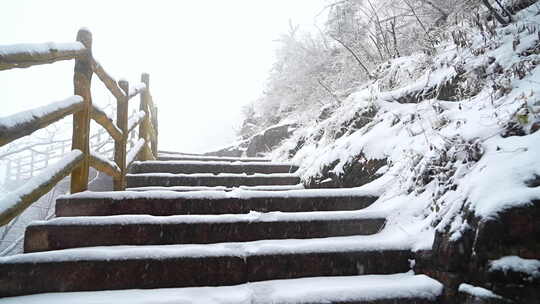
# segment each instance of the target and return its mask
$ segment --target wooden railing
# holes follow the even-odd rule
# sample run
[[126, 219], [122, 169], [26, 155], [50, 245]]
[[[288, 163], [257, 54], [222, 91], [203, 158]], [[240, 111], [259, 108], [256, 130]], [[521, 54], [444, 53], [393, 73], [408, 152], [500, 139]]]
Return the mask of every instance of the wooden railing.
[[[53, 43], [0, 46], [0, 71], [15, 68], [23, 68], [65, 60], [75, 59], [74, 80], [74, 96], [62, 101], [55, 102], [45, 106], [6, 117], [0, 118], [0, 147], [43, 128], [69, 115], [73, 115], [73, 129], [70, 152], [53, 165], [43, 169], [38, 175], [32, 177], [22, 186], [0, 198], [0, 227], [6, 224], [53, 188], [62, 179], [71, 174], [71, 193], [85, 191], [88, 187], [89, 166], [114, 177], [114, 190], [125, 190], [127, 169], [134, 160], [152, 160], [157, 154], [157, 109], [154, 104], [149, 88], [149, 74], [142, 74], [141, 83], [133, 85], [124, 80], [117, 81], [107, 73], [103, 67], [92, 56], [92, 33], [82, 28], [77, 34], [77, 42], [60, 44]], [[116, 123], [103, 111], [92, 104], [91, 80], [95, 73], [116, 99]], [[114, 141], [114, 163], [106, 157], [90, 149], [90, 123], [92, 119], [107, 131]], [[138, 95], [140, 96], [140, 108], [137, 114], [128, 120], [129, 101]], [[138, 125], [140, 138], [130, 151], [127, 151], [128, 136]]]

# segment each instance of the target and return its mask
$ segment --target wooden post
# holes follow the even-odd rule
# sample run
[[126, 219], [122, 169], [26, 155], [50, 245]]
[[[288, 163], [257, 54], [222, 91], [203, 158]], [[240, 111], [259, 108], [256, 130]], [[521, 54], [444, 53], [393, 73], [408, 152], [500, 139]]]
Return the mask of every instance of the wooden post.
[[77, 41], [81, 42], [87, 50], [87, 55], [79, 58], [75, 60], [74, 79], [74, 94], [82, 97], [84, 101], [84, 108], [73, 115], [73, 124], [72, 149], [78, 149], [84, 153], [84, 157], [81, 165], [74, 169], [71, 175], [71, 193], [75, 193], [87, 190], [88, 186], [89, 160], [89, 144], [90, 122], [90, 117], [92, 105], [91, 92], [91, 80], [93, 72], [92, 67], [92, 36], [91, 32], [85, 29], [81, 29], [77, 34]]
[[122, 132], [122, 139], [119, 141], [115, 141], [114, 159], [119, 168], [121, 172], [120, 176], [114, 179], [114, 190], [118, 191], [125, 190], [126, 184], [126, 151], [128, 135], [127, 133], [128, 129], [128, 106], [129, 84], [126, 80], [121, 80], [118, 84], [123, 91], [125, 95], [117, 99], [117, 126]]
[[155, 132], [154, 133], [155, 136], [152, 141], [152, 152], [155, 158], [157, 158], [158, 154], [158, 109], [155, 105], [154, 107], [154, 117], [152, 118], [153, 126]]
[[144, 161], [154, 159], [151, 150], [148, 148], [151, 142], [149, 133], [151, 114], [149, 107], [149, 100], [150, 96], [149, 91], [150, 90], [149, 83], [149, 74], [143, 73], [141, 76], [141, 81], [146, 85], [146, 89], [140, 95], [140, 110], [146, 112], [146, 117], [141, 123], [139, 127], [139, 138], [143, 138], [146, 140], [146, 144], [142, 151], [140, 155], [140, 159]]

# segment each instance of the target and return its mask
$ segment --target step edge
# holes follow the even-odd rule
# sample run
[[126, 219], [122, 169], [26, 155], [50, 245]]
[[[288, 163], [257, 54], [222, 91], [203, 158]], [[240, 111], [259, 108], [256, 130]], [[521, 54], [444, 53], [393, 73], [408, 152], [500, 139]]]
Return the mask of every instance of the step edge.
[[45, 221], [33, 221], [27, 227], [44, 226], [75, 226], [122, 225], [163, 225], [196, 224], [217, 224], [250, 223], [254, 224], [261, 223], [292, 223], [315, 222], [347, 221], [364, 220], [386, 220], [388, 212], [372, 210], [367, 211], [361, 210], [352, 210], [350, 211], [318, 211], [296, 212], [282, 212], [278, 211], [270, 212], [253, 212], [246, 214], [218, 214], [202, 215], [198, 214], [188, 215], [174, 215], [162, 216], [139, 214], [113, 215], [105, 216], [86, 216], [60, 217]]
[[135, 177], [152, 177], [173, 178], [177, 177], [196, 178], [206, 177], [219, 178], [235, 178], [239, 177], [251, 179], [260, 178], [299, 178], [299, 175], [292, 173], [271, 173], [267, 174], [263, 173], [255, 173], [251, 174], [243, 173], [216, 173], [218, 174], [210, 173], [179, 173], [157, 172], [148, 172], [146, 173], [130, 173], [126, 174], [126, 178]]
[[295, 185], [288, 185], [266, 186], [241, 186], [237, 187], [215, 186], [154, 186], [138, 187], [126, 188], [126, 191], [175, 191], [179, 192], [198, 191], [234, 191], [241, 190], [264, 191], [275, 191], [298, 190], [304, 190], [305, 188], [303, 184], [297, 184]]
[[377, 198], [377, 194], [373, 192], [365, 190], [350, 188], [351, 189], [344, 188], [342, 189], [308, 189], [277, 191], [243, 190], [233, 191], [231, 193], [220, 191], [177, 192], [171, 191], [113, 191], [95, 192], [87, 191], [74, 194], [60, 195], [57, 200], [90, 199], [115, 200], [142, 199], [207, 199], [241, 199], [264, 198], [304, 198], [308, 199], [319, 198]]
[[108, 260], [124, 260], [129, 257], [134, 258], [143, 258], [149, 256], [156, 257], [156, 252], [162, 253], [162, 258], [167, 256], [176, 257], [201, 257], [228, 256], [243, 257], [257, 255], [263, 256], [272, 255], [319, 254], [362, 252], [402, 251], [412, 252], [413, 245], [406, 235], [396, 239], [390, 239], [388, 233], [380, 232], [378, 234], [304, 239], [259, 240], [255, 241], [205, 244], [146, 245], [138, 246], [104, 246], [75, 248], [41, 252], [19, 254], [0, 258], [0, 264], [11, 263], [38, 263], [49, 262], [55, 258], [60, 258], [59, 261], [67, 261], [74, 260], [74, 257], [82, 258], [90, 256], [100, 256]]
[[[409, 272], [381, 275], [339, 276], [317, 277], [310, 277], [252, 282], [229, 286], [168, 288], [140, 290], [136, 289], [96, 291], [38, 294], [29, 297], [25, 296], [0, 299], [0, 304], [7, 304], [16, 303], [21, 299], [25, 299], [27, 304], [41, 303], [51, 301], [57, 302], [56, 296], [61, 294], [64, 302], [76, 302], [81, 304], [110, 301], [111, 298], [117, 296], [123, 299], [129, 299], [130, 294], [136, 300], [145, 301], [155, 299], [158, 295], [160, 299], [170, 297], [171, 301], [186, 298], [192, 299], [196, 296], [199, 300], [202, 295], [209, 295], [212, 300], [224, 295], [229, 296], [233, 295], [238, 296], [240, 291], [246, 292], [241, 295], [241, 300], [252, 299], [253, 294], [261, 294], [265, 297], [266, 303], [299, 303], [295, 299], [301, 300], [305, 299], [305, 293], [293, 298], [289, 296], [287, 300], [282, 296], [278, 299], [270, 298], [267, 293], [258, 293], [257, 289], [277, 291], [281, 294], [282, 289], [292, 292], [304, 291], [298, 285], [306, 285], [310, 287], [310, 294], [316, 294], [322, 288], [313, 288], [313, 281], [319, 281], [327, 294], [320, 303], [343, 302], [343, 300], [364, 301], [369, 301], [385, 299], [407, 299], [401, 296], [389, 298], [387, 293], [382, 297], [373, 296], [374, 288], [389, 289], [386, 280], [400, 287], [405, 286], [410, 293], [419, 299], [433, 300], [442, 295], [443, 285], [435, 280], [424, 275], [414, 275]], [[338, 285], [336, 289], [340, 295], [346, 290], [354, 290], [356, 296], [346, 300], [342, 297], [328, 295], [328, 289]], [[381, 278], [381, 285], [365, 284], [372, 283], [374, 278]], [[85, 296], [104, 296], [91, 299], [86, 303]], [[408, 284], [410, 280], [417, 281], [414, 289]], [[69, 296], [73, 296], [73, 301], [69, 301]], [[371, 282], [362, 282], [364, 278]], [[200, 303], [207, 303], [203, 298]], [[371, 293], [368, 298], [365, 293]], [[377, 295], [384, 294], [380, 291]]]
[[188, 160], [184, 161], [180, 160], [178, 161], [170, 160], [172, 161], [154, 160], [148, 161], [136, 161], [131, 164], [135, 166], [156, 165], [163, 165], [178, 166], [183, 165], [187, 166], [191, 165], [218, 166], [228, 166], [232, 167], [236, 166], [241, 167], [250, 166], [273, 167], [294, 167], [298, 168], [298, 166], [291, 163], [269, 162], [260, 162], [252, 161], [254, 162], [240, 161], [233, 162], [227, 161], [190, 161]]

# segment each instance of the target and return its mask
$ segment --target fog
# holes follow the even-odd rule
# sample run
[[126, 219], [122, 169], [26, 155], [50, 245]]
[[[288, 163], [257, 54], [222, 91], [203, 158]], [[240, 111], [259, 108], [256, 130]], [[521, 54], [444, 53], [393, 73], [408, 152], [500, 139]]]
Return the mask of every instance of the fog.
[[[159, 110], [160, 149], [188, 152], [201, 152], [221, 147], [235, 139], [235, 132], [241, 122], [241, 107], [256, 99], [263, 91], [265, 80], [273, 62], [278, 37], [289, 29], [289, 20], [304, 28], [313, 26], [314, 18], [324, 7], [324, 0], [299, 0], [169, 1], [79, 1], [69, 0], [57, 1], [20, 0], [2, 2], [3, 15], [0, 21], [0, 44], [74, 41], [78, 29], [85, 26], [92, 31], [94, 57], [117, 79], [124, 78], [132, 82], [138, 81], [142, 72], [150, 73], [151, 91]], [[72, 95], [73, 61], [0, 72], [0, 117], [67, 97]], [[93, 96], [95, 104], [104, 105], [114, 101], [94, 76]]]

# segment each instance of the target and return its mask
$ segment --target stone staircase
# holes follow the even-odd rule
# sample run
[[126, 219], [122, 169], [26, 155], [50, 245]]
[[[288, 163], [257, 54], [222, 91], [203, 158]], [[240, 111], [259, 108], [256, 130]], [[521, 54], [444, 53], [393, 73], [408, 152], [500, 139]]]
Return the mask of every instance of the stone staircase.
[[[303, 190], [294, 165], [273, 163], [265, 159], [245, 159], [191, 156], [168, 154], [155, 161], [134, 163], [128, 178], [129, 191], [109, 192], [87, 192], [61, 197], [56, 204], [56, 219], [30, 224], [25, 233], [25, 253], [0, 259], [0, 296], [9, 297], [41, 293], [89, 291], [88, 299], [104, 296], [104, 290], [126, 290], [114, 292], [125, 300], [131, 296], [129, 303], [150, 303], [149, 298], [163, 296], [163, 288], [170, 288], [166, 295], [189, 298], [188, 303], [208, 303], [209, 294], [228, 303], [436, 303], [442, 288], [439, 283], [425, 276], [410, 273], [412, 255], [408, 242], [383, 234], [387, 214], [377, 211], [363, 210], [376, 200], [371, 194], [352, 189]], [[71, 293], [75, 302], [86, 303], [80, 293]], [[246, 298], [241, 301], [234, 297], [245, 294]], [[52, 295], [36, 295], [44, 299]]]

